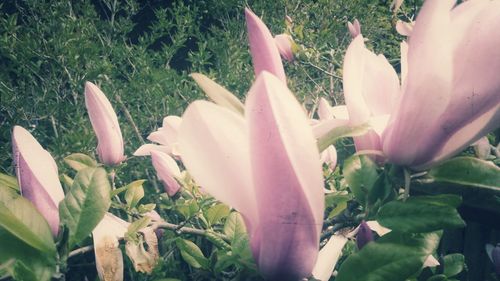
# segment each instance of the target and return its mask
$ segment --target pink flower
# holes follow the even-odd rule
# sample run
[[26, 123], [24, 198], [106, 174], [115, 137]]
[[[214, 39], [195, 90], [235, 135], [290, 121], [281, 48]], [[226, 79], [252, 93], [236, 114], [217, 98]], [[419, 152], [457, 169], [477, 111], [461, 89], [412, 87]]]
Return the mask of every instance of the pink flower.
[[400, 88], [398, 76], [387, 60], [383, 55], [376, 55], [365, 47], [363, 37], [359, 36], [352, 41], [347, 50], [344, 61], [343, 78], [344, 95], [349, 118], [350, 125], [357, 126], [370, 122], [375, 128], [363, 136], [353, 138], [357, 150], [382, 150], [380, 136], [391, 113], [398, 97]]
[[145, 144], [138, 148], [134, 153], [135, 156], [143, 156], [150, 155], [151, 151], [158, 151], [169, 154], [177, 158], [181, 157], [177, 148], [177, 138], [178, 130], [182, 121], [180, 117], [171, 115], [164, 118], [163, 121], [162, 127], [156, 131], [151, 133], [147, 138], [149, 140], [157, 143], [160, 145], [154, 144]]
[[500, 25], [500, 1], [481, 0], [465, 2], [453, 8], [455, 0], [429, 0], [424, 3], [417, 19], [408, 44], [407, 65], [407, 74], [402, 86], [402, 95], [397, 103], [383, 136], [383, 150], [391, 162], [419, 170], [427, 168], [456, 154], [478, 139], [499, 126], [500, 122], [500, 80], [497, 75], [500, 71], [500, 29], [495, 28]]
[[174, 159], [167, 154], [159, 151], [151, 150], [151, 157], [152, 163], [156, 171], [158, 176], [162, 182], [164, 186], [165, 190], [170, 197], [175, 195], [180, 189], [180, 186], [176, 178], [180, 178], [181, 174], [180, 170], [177, 164]]
[[275, 42], [279, 52], [282, 57], [286, 60], [290, 62], [294, 60], [294, 56], [292, 46], [293, 40], [290, 35], [286, 34], [279, 34], [274, 37]]
[[13, 132], [12, 137], [14, 161], [16, 168], [16, 172], [22, 196], [31, 201], [36, 208], [48, 222], [54, 236], [57, 236], [59, 229], [59, 218], [58, 205], [64, 198], [63, 190], [58, 178], [58, 168], [53, 158], [37, 141], [27, 130], [19, 126], [15, 126]]
[[286, 77], [277, 44], [276, 43], [270, 31], [261, 19], [253, 13], [250, 9], [246, 8], [245, 13], [246, 20], [251, 54], [254, 67], [255, 76], [257, 77], [262, 71], [267, 71], [276, 76], [286, 84]]
[[86, 82], [85, 87], [85, 101], [90, 120], [98, 140], [97, 150], [101, 162], [108, 165], [118, 165], [125, 159], [123, 139], [116, 114], [109, 101], [101, 90], [97, 86], [90, 82]]
[[244, 216], [249, 235], [253, 255], [263, 276], [270, 279], [295, 280], [309, 276], [316, 261], [323, 219], [324, 205], [322, 170], [316, 143], [308, 118], [300, 105], [282, 81], [266, 71], [260, 73], [249, 92], [245, 106], [245, 117], [209, 102], [197, 101], [191, 104], [184, 114], [179, 134], [179, 145], [185, 166], [199, 185], [216, 198], [238, 210]]

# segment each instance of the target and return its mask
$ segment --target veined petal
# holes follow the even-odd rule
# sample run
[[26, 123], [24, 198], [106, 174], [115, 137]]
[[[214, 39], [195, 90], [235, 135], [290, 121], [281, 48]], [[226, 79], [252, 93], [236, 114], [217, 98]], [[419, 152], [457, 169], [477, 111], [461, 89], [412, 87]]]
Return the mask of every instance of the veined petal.
[[109, 101], [101, 90], [97, 86], [90, 82], [86, 82], [85, 87], [85, 102], [88, 112], [90, 120], [98, 140], [98, 144], [97, 149], [100, 160], [104, 163], [110, 165], [116, 165], [120, 163], [125, 159], [123, 139], [116, 114]]
[[261, 273], [268, 278], [296, 279], [308, 276], [312, 271], [318, 252], [319, 237], [323, 223], [324, 201], [322, 169], [316, 144], [307, 116], [298, 102], [283, 82], [270, 73], [262, 72], [257, 78], [247, 97], [245, 113], [249, 130], [251, 165], [258, 207], [260, 243], [256, 259]]
[[286, 83], [286, 77], [280, 55], [272, 34], [262, 20], [249, 9], [245, 7], [245, 14], [251, 53], [256, 77], [264, 70], [273, 74], [285, 83]]
[[37, 209], [44, 217], [50, 225], [53, 235], [57, 236], [59, 228], [59, 220], [58, 205], [60, 201], [64, 199], [64, 194], [58, 176], [58, 171], [56, 163], [52, 157], [37, 141], [27, 130], [19, 126], [14, 126], [12, 137], [13, 152], [16, 169], [16, 173], [22, 196], [31, 201]]
[[250, 164], [248, 147], [248, 139], [244, 120], [242, 116], [227, 109], [206, 101], [194, 101], [186, 110], [183, 116], [183, 121], [179, 131], [179, 147], [184, 165], [199, 185], [217, 199], [233, 207], [242, 213], [245, 218], [253, 224], [256, 223], [257, 214], [254, 191], [252, 187], [252, 181], [250, 173]]
[[178, 192], [181, 187], [176, 179], [180, 178], [181, 174], [180, 170], [177, 164], [174, 159], [167, 154], [157, 151], [151, 151], [151, 157], [152, 163], [156, 171], [158, 176], [163, 183], [165, 190], [169, 196], [173, 196]]
[[451, 27], [450, 18], [450, 11], [455, 2], [454, 0], [428, 0], [424, 4], [417, 18], [416, 23], [409, 41], [408, 58], [408, 72], [403, 93], [384, 133], [383, 149], [390, 161], [397, 164], [406, 165], [413, 163], [417, 157], [425, 157], [429, 155], [432, 148], [427, 144], [433, 141], [434, 136], [429, 133], [436, 126], [436, 121], [446, 109], [451, 97], [452, 65], [452, 48], [450, 40]]
[[441, 148], [430, 161], [411, 167], [417, 170], [424, 170], [445, 160], [460, 152], [468, 146], [495, 129], [499, 127], [500, 121], [500, 104], [497, 104], [497, 106], [474, 120], [451, 135]]
[[312, 272], [313, 278], [323, 281], [328, 281], [332, 275], [336, 264], [342, 253], [342, 250], [348, 240], [344, 235], [338, 234], [334, 234], [328, 241], [326, 245], [320, 250], [316, 264]]

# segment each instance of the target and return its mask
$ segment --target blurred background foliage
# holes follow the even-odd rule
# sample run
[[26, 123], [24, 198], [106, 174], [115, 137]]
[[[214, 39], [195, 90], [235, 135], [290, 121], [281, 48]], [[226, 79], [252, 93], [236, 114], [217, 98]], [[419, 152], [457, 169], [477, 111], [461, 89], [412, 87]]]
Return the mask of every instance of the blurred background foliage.
[[[163, 118], [168, 115], [180, 115], [191, 101], [206, 98], [188, 74], [201, 71], [243, 99], [254, 78], [247, 40], [243, 9], [249, 7], [264, 20], [274, 34], [290, 33], [299, 48], [294, 62], [284, 62], [290, 88], [309, 110], [314, 110], [318, 97], [324, 97], [334, 104], [342, 104], [342, 63], [345, 50], [351, 39], [346, 27], [348, 21], [359, 19], [368, 46], [378, 53], [383, 53], [395, 67], [399, 70], [399, 41], [404, 39], [395, 32], [394, 25], [398, 17], [404, 19], [412, 18], [422, 0], [407, 0], [397, 17], [389, 8], [391, 0], [350, 0], [284, 1], [200, 0], [196, 1], [74, 0], [47, 1], [29, 0], [5, 0], [0, 5], [0, 172], [14, 175], [10, 139], [13, 126], [17, 124], [28, 129], [35, 137], [55, 158], [61, 173], [72, 173], [62, 160], [68, 154], [79, 152], [95, 156], [96, 139], [86, 112], [83, 92], [85, 80], [98, 85], [109, 98], [117, 113], [125, 142], [126, 155], [131, 156], [149, 134], [160, 126]], [[161, 214], [165, 217], [173, 202], [155, 192], [154, 171], [148, 158], [131, 157], [117, 174], [116, 183], [118, 187], [137, 179], [150, 179], [145, 185], [147, 192], [144, 202], [156, 203]], [[151, 278], [130, 271], [125, 274], [129, 280], [156, 280], [173, 275], [182, 280], [194, 279], [201, 280], [209, 278], [203, 271], [192, 271], [179, 257], [179, 253], [167, 248], [161, 264]], [[95, 279], [94, 255], [81, 255], [78, 261], [72, 261], [68, 280], [80, 280], [79, 272], [92, 270]], [[184, 219], [168, 213], [168, 220], [176, 224]], [[176, 235], [167, 231], [164, 245]], [[196, 241], [205, 252], [202, 241]], [[293, 20], [287, 24], [286, 16]], [[135, 133], [132, 121], [139, 132]]]
[[[8, 0], [1, 3], [0, 46], [0, 166], [3, 172], [12, 173], [10, 138], [12, 127], [18, 124], [28, 129], [59, 161], [72, 152], [94, 153], [96, 141], [87, 116], [83, 96], [84, 82], [90, 81], [99, 85], [109, 98], [118, 114], [126, 144], [126, 154], [130, 156], [141, 143], [126, 117], [125, 108], [129, 111], [143, 138], [156, 129], [165, 115], [181, 115], [187, 104], [204, 96], [188, 74], [193, 72], [204, 73], [243, 99], [254, 78], [246, 35], [243, 8], [250, 7], [264, 20], [274, 34], [289, 32], [299, 46], [298, 59], [291, 63], [284, 62], [290, 87], [311, 109], [320, 95], [335, 103], [341, 103], [341, 68], [345, 49], [350, 40], [345, 24], [357, 17], [361, 21], [363, 34], [370, 40], [366, 43], [378, 53], [383, 53], [397, 69], [399, 62], [399, 42], [402, 38], [394, 30], [395, 17], [389, 9], [390, 1], [351, 0], [329, 1], [240, 1], [236, 0], [216, 1], [149, 1], [119, 0], [65, 1]], [[413, 14], [412, 1], [408, 1], [403, 11]], [[285, 19], [287, 15], [294, 21], [287, 26]], [[130, 173], [131, 179], [139, 176]], [[134, 166], [132, 159], [128, 164]]]

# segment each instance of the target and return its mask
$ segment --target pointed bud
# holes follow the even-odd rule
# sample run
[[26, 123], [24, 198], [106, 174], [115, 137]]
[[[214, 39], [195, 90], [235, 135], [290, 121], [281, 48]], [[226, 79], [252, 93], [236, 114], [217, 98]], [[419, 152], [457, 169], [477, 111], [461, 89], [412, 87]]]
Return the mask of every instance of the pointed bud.
[[177, 164], [174, 159], [167, 154], [157, 151], [151, 151], [151, 155], [152, 163], [157, 173], [157, 175], [162, 182], [164, 186], [165, 190], [169, 196], [173, 196], [179, 191], [181, 187], [177, 181], [177, 178], [180, 178], [181, 173]]
[[348, 30], [350, 34], [353, 39], [357, 37], [357, 36], [361, 34], [361, 27], [359, 22], [356, 18], [353, 22], [354, 23], [348, 22], [348, 25], [347, 23]]
[[85, 101], [90, 120], [98, 140], [97, 150], [101, 162], [108, 165], [118, 165], [125, 159], [123, 139], [116, 114], [109, 101], [101, 90], [97, 86], [90, 82], [86, 82], [85, 87]]
[[19, 126], [15, 126], [12, 135], [12, 140], [14, 160], [16, 168], [16, 173], [22, 196], [30, 200], [39, 212], [44, 216], [52, 230], [53, 235], [57, 236], [59, 228], [59, 216], [58, 207], [59, 203], [64, 197], [63, 190], [58, 178], [58, 169], [54, 160], [51, 155], [47, 152], [27, 130]]
[[356, 236], [356, 241], [357, 245], [360, 250], [368, 243], [374, 240], [372, 232], [370, 228], [366, 222], [364, 221], [363, 220], [359, 226], [358, 232]]

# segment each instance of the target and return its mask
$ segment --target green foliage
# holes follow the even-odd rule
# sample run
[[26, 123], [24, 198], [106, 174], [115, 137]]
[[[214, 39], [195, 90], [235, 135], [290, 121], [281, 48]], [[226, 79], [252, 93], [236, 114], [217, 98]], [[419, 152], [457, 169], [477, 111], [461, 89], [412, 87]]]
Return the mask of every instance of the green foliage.
[[388, 203], [381, 207], [376, 220], [382, 225], [391, 229], [404, 232], [417, 233], [429, 232], [447, 228], [457, 228], [464, 227], [465, 223], [461, 218], [456, 209], [461, 204], [461, 198], [455, 195], [440, 195], [436, 196], [422, 196], [410, 197], [405, 202], [399, 201], [393, 201]]
[[339, 271], [336, 281], [362, 280], [371, 281], [401, 281], [411, 277], [421, 269], [425, 259], [435, 251], [439, 243], [440, 235], [436, 233], [429, 233], [417, 235], [404, 234], [396, 232], [392, 232], [382, 237], [375, 242], [368, 243], [362, 250], [357, 253], [350, 255], [343, 264]]
[[111, 204], [110, 196], [111, 188], [108, 180], [106, 171], [102, 168], [94, 168], [91, 167], [80, 170], [75, 178], [71, 188], [59, 206], [59, 212], [61, 221], [70, 231], [69, 247], [72, 247], [87, 237], [104, 216]]

